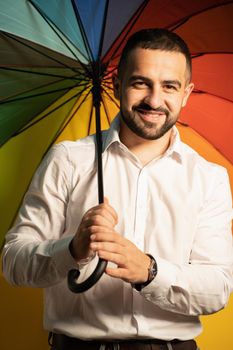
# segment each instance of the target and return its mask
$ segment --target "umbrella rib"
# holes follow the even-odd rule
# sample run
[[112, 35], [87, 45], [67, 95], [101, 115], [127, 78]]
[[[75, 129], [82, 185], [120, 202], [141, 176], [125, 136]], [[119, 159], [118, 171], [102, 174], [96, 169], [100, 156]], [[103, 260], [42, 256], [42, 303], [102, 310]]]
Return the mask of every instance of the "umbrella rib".
[[168, 28], [172, 31], [174, 31], [184, 24], [189, 21], [189, 19], [193, 16], [189, 16], [187, 17], [186, 17], [180, 20], [175, 24], [174, 24], [171, 26], [167, 26], [167, 28]]
[[[73, 51], [69, 45], [67, 45], [67, 44], [59, 33], [60, 30], [59, 29], [53, 21], [49, 18], [48, 17], [32, 0], [28, 0], [28, 1], [36, 10], [42, 17], [54, 32], [62, 42], [65, 46], [80, 63], [81, 65], [82, 63], [78, 58], [74, 51]], [[78, 51], [86, 61], [87, 59], [87, 57], [75, 46]], [[71, 44], [72, 44], [67, 36], [63, 33], [62, 33]], [[54, 27], [50, 24], [53, 23]], [[56, 27], [56, 31], [55, 29]]]
[[[105, 112], [105, 113], [107, 117], [108, 122], [109, 126], [111, 122], [110, 120], [109, 113], [107, 107], [106, 102], [104, 98], [102, 98], [103, 105]], [[106, 91], [105, 92], [106, 94]]]
[[104, 14], [104, 18], [101, 30], [100, 42], [99, 46], [98, 55], [98, 60], [100, 60], [101, 55], [103, 46], [105, 30], [106, 28], [107, 16], [109, 4], [109, 0], [107, 0], [105, 6]]
[[[21, 129], [13, 135], [11, 136], [16, 136], [20, 134], [28, 129], [39, 122], [44, 119], [49, 115], [57, 110], [73, 99], [76, 98], [82, 94], [86, 89], [86, 86], [85, 89], [84, 89], [77, 94], [76, 94], [60, 104], [44, 115], [33, 122], [27, 125], [23, 128]], [[90, 93], [89, 91], [88, 94]]]
[[105, 93], [109, 98], [117, 107], [118, 108], [120, 109], [120, 105], [115, 101], [105, 88], [103, 86], [103, 90]]
[[[115, 66], [110, 69], [106, 70], [106, 74], [105, 74], [104, 78], [107, 79], [111, 78], [112, 73], [116, 70], [116, 67]], [[115, 56], [116, 57], [119, 55]], [[120, 58], [120, 55], [119, 56]]]
[[177, 120], [177, 124], [181, 125], [182, 126], [189, 127], [190, 125], [186, 122], [180, 121], [182, 120]]
[[216, 8], [225, 6], [233, 3], [233, 1], [231, 0], [230, 1], [226, 1], [225, 3], [218, 4], [214, 4], [207, 7], [201, 10], [198, 10], [193, 13], [192, 14], [185, 17], [181, 19], [177, 22], [175, 22], [166, 27], [167, 28], [168, 28], [172, 31], [176, 30], [178, 28], [186, 22], [192, 18], [200, 14], [213, 9]]
[[89, 119], [88, 128], [88, 136], [90, 133], [91, 124], [93, 116], [94, 106], [93, 99], [92, 101], [91, 110], [91, 114]]
[[[50, 142], [43, 155], [41, 158], [43, 158], [48, 151], [54, 143], [58, 136], [61, 134], [64, 129], [64, 127], [62, 127], [62, 129], [58, 131], [52, 139], [52, 141]], [[90, 93], [90, 90], [87, 95], [82, 102], [82, 104]], [[12, 224], [10, 225], [11, 227], [15, 219], [15, 216], [12, 221]], [[79, 105], [78, 109], [80, 107]], [[77, 113], [77, 108], [76, 111]], [[69, 120], [70, 122], [70, 117]], [[66, 125], [68, 124], [67, 122]], [[72, 117], [73, 119], [73, 116]]]
[[[0, 101], [0, 105], [1, 104], [11, 103], [14, 102], [31, 98], [47, 95], [49, 94], [58, 92], [67, 90], [71, 88], [74, 88], [78, 86], [85, 86], [85, 87], [89, 84], [81, 84], [79, 85], [75, 85], [71, 87], [68, 87], [70, 86], [64, 88], [51, 90], [49, 91], [39, 93], [32, 95], [27, 96], [23, 96], [11, 99], [8, 98], [7, 100]], [[21, 94], [17, 95], [15, 96], [21, 96], [19, 95]], [[55, 81], [54, 83], [56, 83]]]
[[[21, 89], [20, 93], [15, 94], [7, 97], [1, 100], [0, 103], [1, 104], [9, 102], [16, 101], [19, 99], [17, 98], [13, 99], [13, 97], [16, 97], [26, 93], [29, 93], [37, 90], [38, 89], [50, 86], [52, 85], [63, 81], [67, 79], [64, 79], [66, 78], [55, 81], [44, 84], [41, 85], [33, 88], [22, 91]], [[31, 97], [33, 97], [33, 95], [28, 96]]]
[[195, 54], [194, 52], [192, 55], [192, 59], [198, 58], [198, 57], [206, 55], [212, 55], [219, 54], [223, 55], [221, 54], [232, 55], [233, 53], [233, 52], [223, 51], [211, 51], [209, 52], [202, 52]]
[[199, 89], [195, 89], [194, 88], [193, 93], [198, 94], [204, 94], [212, 96], [220, 99], [225, 101], [233, 103], [233, 101], [231, 99], [221, 96], [218, 95], [213, 93], [209, 92]]
[[126, 25], [121, 31], [115, 39], [109, 48], [108, 51], [103, 58], [103, 62], [107, 54], [111, 49], [117, 41], [122, 34], [127, 25], [131, 22], [132, 22], [124, 35], [120, 42], [117, 46], [113, 52], [109, 61], [110, 62], [117, 52], [122, 44], [137, 21], [138, 19], [141, 15], [144, 9], [147, 5], [149, 2], [149, 0], [145, 0], [139, 7], [129, 20]]
[[[73, 71], [76, 71], [77, 68], [73, 68], [63, 62], [58, 60], [53, 57], [50, 56], [43, 52], [42, 52], [38, 49], [31, 46], [29, 44], [22, 41], [21, 41], [19, 37], [12, 35], [11, 34], [4, 31], [1, 31], [0, 33], [4, 36], [8, 37], [14, 40], [24, 46], [32, 50], [49, 59]], [[83, 66], [81, 62], [78, 61], [80, 64], [81, 65]], [[72, 58], [69, 59], [73, 60]], [[29, 42], [31, 41], [26, 41]]]
[[[105, 83], [104, 84], [103, 82], [102, 87], [104, 87], [109, 90], [111, 90], [111, 92], [114, 92], [114, 88], [111, 86]], [[106, 92], [105, 89], [104, 91]]]
[[[65, 125], [65, 127], [62, 127], [61, 131], [59, 128], [59, 130], [52, 139], [52, 140], [49, 144], [41, 158], [43, 158], [48, 151], [54, 143], [57, 138], [62, 132], [65, 128], [67, 126], [68, 122]], [[88, 93], [82, 101], [82, 103], [84, 102], [87, 97], [90, 93], [90, 90]], [[69, 122], [71, 119], [72, 118], [69, 118]], [[78, 108], [79, 108], [81, 104], [80, 104]], [[14, 221], [13, 219], [12, 223]], [[77, 108], [76, 111], [77, 113]], [[73, 119], [73, 114], [72, 117]], [[18, 135], [13, 135], [16, 136]]]
[[[5, 70], [12, 71], [16, 71], [21, 73], [32, 74], [36, 75], [47, 76], [52, 77], [65, 79], [78, 80], [76, 74], [72, 76], [68, 76], [56, 74], [49, 73], [36, 71], [30, 71], [26, 69], [17, 68], [2, 66], [0, 66], [0, 69]], [[84, 76], [86, 75], [82, 75], [82, 76], [79, 80], [89, 80]], [[40, 67], [33, 67], [31, 68], [36, 68], [38, 69]], [[41, 68], [43, 68], [42, 66]]]
[[[56, 84], [66, 80], [65, 78], [63, 79], [62, 79], [47, 83], [48, 84], [43, 84], [34, 88], [22, 91], [20, 91], [20, 93], [9, 96], [1, 100], [0, 99], [0, 104], [9, 103], [9, 102], [13, 102], [24, 99], [40, 96], [42, 94], [29, 95], [31, 96], [17, 97], [20, 96], [26, 93], [32, 92], [45, 87], [51, 86], [54, 84]], [[85, 84], [81, 84], [68, 87], [66, 87], [66, 89], [70, 88], [74, 88], [77, 86], [86, 86], [87, 84], [86, 82]], [[50, 89], [51, 93], [56, 92], [56, 90], [51, 90]]]
[[53, 139], [53, 140], [52, 144], [56, 139], [63, 131], [69, 123], [73, 118], [81, 106], [86, 100], [90, 94], [91, 92], [91, 88], [79, 104], [75, 109], [71, 115], [62, 127], [55, 135]]
[[87, 51], [89, 57], [89, 61], [94, 61], [94, 58], [88, 42], [84, 28], [82, 22], [78, 9], [75, 5], [74, 0], [71, 0], [71, 1], [74, 11], [78, 25], [80, 29], [80, 31], [82, 36], [86, 51]]
[[[200, 130], [197, 130], [193, 125], [189, 126], [191, 125], [189, 123], [178, 120], [177, 123], [178, 124], [185, 127], [190, 127], [195, 131], [199, 133], [198, 134], [205, 138], [208, 142], [210, 142], [206, 137], [206, 135], [202, 135], [204, 134], [200, 133]], [[222, 150], [212, 143], [212, 147], [218, 151], [218, 152], [222, 154]], [[225, 158], [231, 163], [232, 163], [232, 160], [225, 154], [224, 153]]]
[[[202, 10], [198, 11], [197, 11], [191, 15], [185, 17], [178, 21], [173, 23], [166, 27], [173, 31], [183, 24], [191, 18], [199, 14], [217, 7], [221, 7], [233, 3], [233, 1], [232, 0], [224, 3], [225, 4], [220, 4], [212, 5]], [[111, 61], [113, 57], [115, 57], [116, 53], [120, 47], [125, 38], [126, 38], [144, 9], [149, 1], [145, 1], [145, 3], [142, 3], [141, 7], [139, 8], [134, 16], [136, 16], [133, 22], [128, 29], [121, 41], [115, 49], [111, 56], [110, 60], [109, 58], [109, 62]], [[123, 29], [118, 36], [114, 41], [105, 55], [103, 59], [103, 60], [114, 45], [114, 44], [120, 36], [122, 33], [124, 29]], [[131, 20], [132, 21], [133, 16], [128, 22], [129, 24]]]
[[107, 73], [102, 80], [102, 82], [106, 87], [109, 86], [109, 88], [113, 90], [112, 83], [112, 76], [111, 78], [110, 73]]

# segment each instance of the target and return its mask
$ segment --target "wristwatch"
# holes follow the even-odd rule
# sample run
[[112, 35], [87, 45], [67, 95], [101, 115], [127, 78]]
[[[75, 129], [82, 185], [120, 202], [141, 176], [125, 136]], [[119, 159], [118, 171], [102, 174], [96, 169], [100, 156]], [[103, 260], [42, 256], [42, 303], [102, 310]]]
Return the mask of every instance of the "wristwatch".
[[148, 270], [148, 278], [146, 282], [142, 283], [138, 283], [132, 284], [133, 288], [134, 288], [138, 291], [140, 291], [152, 281], [156, 276], [158, 271], [157, 266], [157, 265], [156, 261], [152, 255], [149, 254], [145, 254], [150, 257], [151, 261]]

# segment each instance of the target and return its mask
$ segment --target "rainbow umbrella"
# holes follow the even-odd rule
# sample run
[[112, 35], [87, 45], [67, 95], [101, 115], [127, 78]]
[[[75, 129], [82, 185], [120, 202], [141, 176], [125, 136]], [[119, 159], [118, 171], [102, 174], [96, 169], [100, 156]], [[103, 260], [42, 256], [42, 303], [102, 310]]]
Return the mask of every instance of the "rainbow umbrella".
[[[117, 65], [122, 48], [129, 35], [142, 28], [157, 27], [169, 28], [180, 35], [187, 41], [193, 56], [193, 79], [196, 86], [189, 103], [181, 115], [180, 121], [182, 137], [195, 147], [197, 135], [201, 135], [201, 153], [211, 144], [214, 151], [218, 150], [218, 162], [226, 166], [232, 175], [233, 151], [233, 141], [231, 136], [233, 108], [232, 76], [233, 30], [233, 1], [198, 0], [194, 1], [174, 0], [65, 0], [7, 0], [0, 0], [0, 75], [0, 160], [1, 164], [0, 183], [0, 211], [2, 215], [0, 236], [2, 245], [6, 231], [11, 225], [32, 175], [44, 155], [54, 142], [64, 139], [75, 139], [108, 127], [118, 110], [118, 105], [114, 98], [111, 81], [111, 76]], [[102, 181], [101, 166], [101, 159], [98, 158], [100, 173], [99, 185]], [[98, 142], [98, 148], [101, 149], [101, 137]], [[100, 193], [99, 201], [103, 200]]]

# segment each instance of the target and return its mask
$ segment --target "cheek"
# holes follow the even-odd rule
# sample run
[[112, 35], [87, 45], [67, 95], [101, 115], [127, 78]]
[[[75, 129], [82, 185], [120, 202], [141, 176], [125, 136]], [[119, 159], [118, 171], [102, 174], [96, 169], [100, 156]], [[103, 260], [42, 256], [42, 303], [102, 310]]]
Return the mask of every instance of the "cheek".
[[140, 103], [144, 100], [146, 94], [145, 93], [143, 90], [130, 90], [125, 93], [125, 101], [127, 101], [130, 107], [131, 106], [138, 105]]
[[178, 112], [181, 110], [181, 109], [183, 105], [183, 98], [180, 96], [175, 95], [175, 96], [173, 95], [166, 99], [166, 104], [170, 111], [175, 112], [173, 113]]
[[121, 105], [123, 109], [126, 109], [131, 110], [134, 105], [138, 104], [139, 99], [138, 98], [138, 94], [132, 93], [132, 91], [126, 91], [122, 94], [121, 95]]
[[166, 96], [163, 101], [165, 107], [171, 111], [171, 112], [175, 112], [177, 110], [178, 106], [178, 102], [177, 98], [173, 97], [175, 96], [169, 95], [171, 96]]

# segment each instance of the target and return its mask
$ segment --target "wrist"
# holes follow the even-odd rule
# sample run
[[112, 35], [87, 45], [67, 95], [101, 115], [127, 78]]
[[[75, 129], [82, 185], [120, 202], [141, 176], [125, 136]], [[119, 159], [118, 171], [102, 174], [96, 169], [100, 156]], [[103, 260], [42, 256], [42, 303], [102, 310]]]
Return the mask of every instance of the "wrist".
[[157, 264], [155, 259], [152, 255], [148, 254], [146, 254], [150, 259], [150, 264], [148, 268], [148, 275], [147, 280], [143, 283], [138, 283], [132, 284], [133, 288], [134, 288], [138, 291], [140, 291], [145, 287], [156, 277], [157, 273]]
[[88, 263], [94, 258], [96, 254], [93, 252], [90, 254], [86, 256], [83, 255], [81, 256], [78, 255], [74, 248], [74, 237], [70, 242], [69, 246], [69, 250], [71, 255], [78, 265], [78, 266], [82, 266], [87, 264]]

